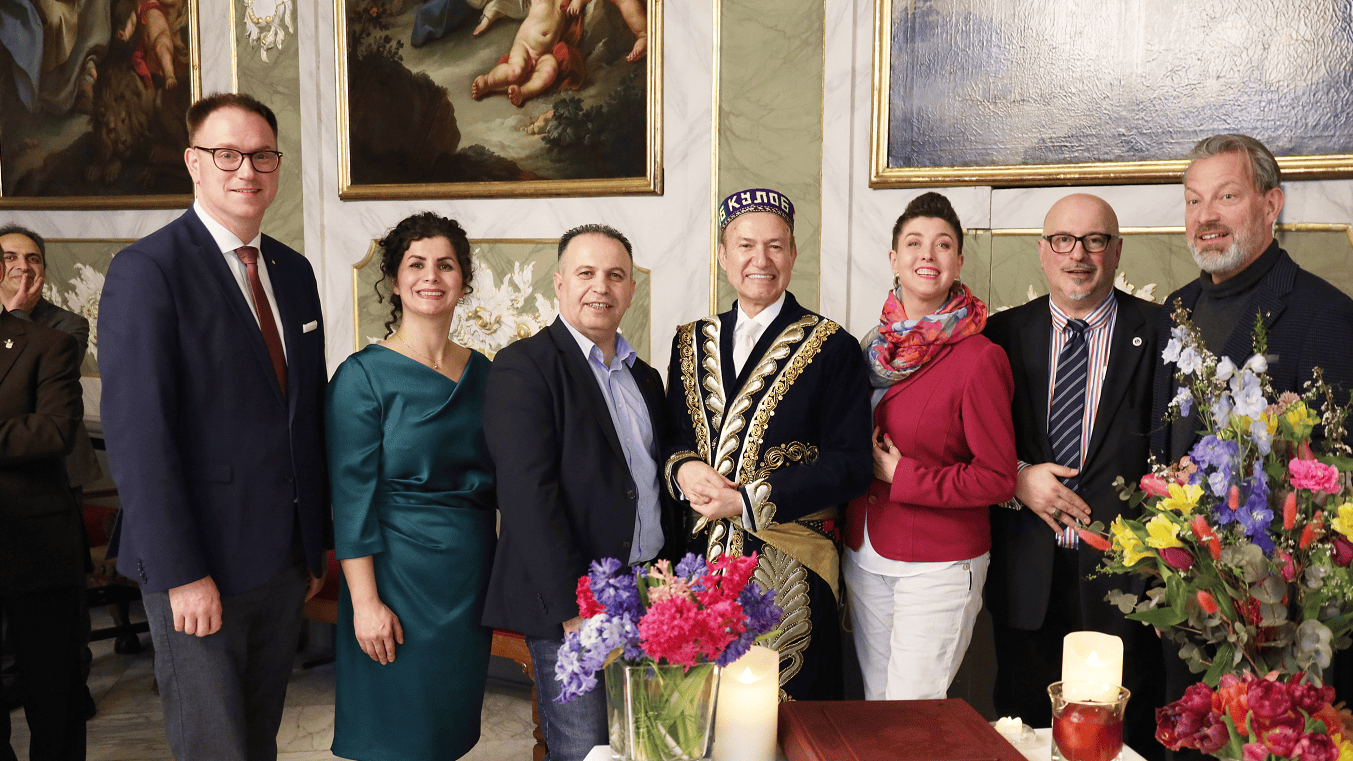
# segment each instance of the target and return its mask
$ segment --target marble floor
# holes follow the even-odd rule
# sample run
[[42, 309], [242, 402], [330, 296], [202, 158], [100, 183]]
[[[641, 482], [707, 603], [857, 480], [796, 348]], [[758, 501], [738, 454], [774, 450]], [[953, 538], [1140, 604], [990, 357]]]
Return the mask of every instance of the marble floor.
[[[87, 761], [147, 761], [172, 758], [165, 739], [159, 697], [152, 692], [153, 660], [149, 634], [140, 636], [146, 646], [139, 655], [125, 656], [113, 653], [111, 639], [90, 644], [95, 656], [88, 684], [99, 709], [96, 716], [87, 724]], [[334, 679], [332, 663], [307, 669], [300, 665], [310, 655], [298, 658], [291, 678], [278, 744], [280, 761], [325, 761], [338, 758], [328, 751], [333, 739]], [[529, 688], [492, 678], [484, 700], [481, 741], [464, 759], [468, 761], [529, 761], [533, 744]], [[28, 732], [21, 708], [10, 713], [13, 730], [12, 745], [18, 758], [27, 758]], [[96, 613], [95, 629], [102, 625]]]

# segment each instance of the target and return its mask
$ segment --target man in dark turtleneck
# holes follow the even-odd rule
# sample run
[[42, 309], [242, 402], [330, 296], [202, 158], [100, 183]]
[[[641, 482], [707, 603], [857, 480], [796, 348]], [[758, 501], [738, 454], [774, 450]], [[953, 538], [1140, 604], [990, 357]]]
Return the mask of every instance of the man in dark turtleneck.
[[[1189, 309], [1208, 349], [1218, 356], [1229, 356], [1238, 367], [1253, 354], [1253, 331], [1257, 314], [1261, 315], [1268, 334], [1267, 367], [1275, 393], [1298, 392], [1317, 366], [1324, 370], [1326, 380], [1340, 389], [1340, 402], [1347, 401], [1353, 374], [1353, 299], [1322, 279], [1301, 269], [1273, 238], [1273, 226], [1284, 204], [1280, 172], [1272, 153], [1256, 139], [1231, 133], [1201, 140], [1188, 155], [1191, 162], [1184, 176], [1186, 237], [1194, 259], [1202, 270], [1199, 278], [1168, 296], [1158, 330], [1161, 347], [1168, 341], [1175, 299]], [[1159, 424], [1153, 432], [1152, 449], [1160, 461], [1172, 462], [1187, 454], [1199, 438], [1198, 407], [1193, 415], [1170, 426]], [[1161, 422], [1177, 388], [1173, 366], [1166, 366], [1158, 356], [1153, 406], [1154, 419]]]
[[[1186, 236], [1194, 259], [1202, 270], [1199, 278], [1168, 296], [1157, 328], [1159, 347], [1167, 345], [1175, 299], [1189, 309], [1209, 351], [1241, 365], [1253, 354], [1253, 337], [1256, 315], [1260, 315], [1268, 335], [1266, 359], [1274, 393], [1299, 392], [1315, 367], [1323, 368], [1325, 379], [1339, 389], [1339, 403], [1347, 402], [1353, 379], [1353, 299], [1319, 277], [1301, 269], [1273, 238], [1273, 226], [1284, 204], [1279, 167], [1270, 151], [1253, 137], [1232, 134], [1209, 137], [1199, 142], [1189, 154], [1190, 164], [1184, 175]], [[1200, 437], [1197, 405], [1193, 416], [1167, 426], [1163, 422], [1167, 406], [1177, 390], [1173, 365], [1167, 366], [1157, 356], [1153, 400], [1152, 451], [1161, 462], [1174, 462], [1188, 453]], [[1166, 700], [1177, 700], [1188, 686], [1198, 680], [1177, 656], [1175, 643], [1165, 640]], [[1353, 664], [1336, 655], [1333, 684], [1342, 696], [1348, 692]], [[1171, 759], [1201, 759], [1195, 750], [1169, 753]]]

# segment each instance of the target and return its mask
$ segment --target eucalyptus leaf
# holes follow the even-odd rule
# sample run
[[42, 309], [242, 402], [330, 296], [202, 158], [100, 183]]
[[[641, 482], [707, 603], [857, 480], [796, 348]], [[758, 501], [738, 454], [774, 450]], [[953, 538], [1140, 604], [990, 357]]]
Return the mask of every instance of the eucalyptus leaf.
[[1287, 587], [1280, 577], [1271, 575], [1263, 579], [1261, 583], [1255, 584], [1250, 588], [1251, 595], [1262, 603], [1274, 604], [1280, 603], [1287, 592]]
[[1248, 542], [1223, 546], [1220, 563], [1238, 570], [1247, 583], [1253, 583], [1259, 581], [1268, 575], [1267, 563], [1262, 551], [1258, 546]]
[[1115, 589], [1106, 594], [1105, 600], [1119, 609], [1121, 613], [1128, 614], [1135, 610], [1139, 598], [1135, 595]]

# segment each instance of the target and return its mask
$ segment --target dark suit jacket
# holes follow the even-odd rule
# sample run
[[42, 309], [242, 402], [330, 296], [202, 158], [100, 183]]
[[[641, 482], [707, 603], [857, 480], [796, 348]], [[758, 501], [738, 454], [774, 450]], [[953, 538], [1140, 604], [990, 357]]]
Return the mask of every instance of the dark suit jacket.
[[79, 378], [79, 348], [75, 338], [62, 332], [31, 323], [0, 309], [0, 595], [82, 585], [88, 556], [83, 543], [80, 514], [68, 484], [64, 458], [74, 445], [76, 428], [84, 413]]
[[[30, 313], [15, 311], [15, 316], [73, 335], [79, 344], [79, 357], [76, 364], [82, 365], [88, 348], [90, 333], [90, 323], [85, 317], [55, 305], [45, 299], [40, 299]], [[102, 471], [83, 421], [76, 431], [76, 440], [74, 448], [66, 460], [71, 486], [84, 486], [102, 478]]]
[[[497, 354], [490, 370], [483, 414], [485, 436], [495, 464], [501, 527], [483, 619], [485, 626], [510, 629], [536, 637], [562, 637], [561, 623], [577, 616], [576, 585], [593, 560], [612, 556], [625, 564], [630, 556], [637, 502], [634, 482], [602, 393], [573, 335], [560, 318], [538, 334], [510, 345]], [[655, 370], [638, 358], [630, 369], [649, 407], [658, 452], [662, 451], [665, 433], [662, 380]], [[675, 511], [660, 487], [659, 494], [665, 539], [663, 557], [681, 549], [672, 522]]]
[[[1154, 357], [1158, 356], [1155, 326], [1161, 307], [1114, 289], [1118, 304], [1109, 360], [1078, 492], [1092, 510], [1092, 519], [1107, 526], [1128, 508], [1112, 485], [1119, 476], [1134, 483], [1147, 471]], [[1034, 630], [1042, 626], [1048, 607], [1056, 537], [1044, 521], [1029, 509], [1014, 511], [997, 506], [991, 508], [993, 547], [985, 600], [998, 621], [1015, 629]], [[1015, 381], [1013, 413], [1018, 459], [1035, 465], [1053, 460], [1047, 434], [1051, 317], [1047, 296], [991, 316], [984, 334], [1007, 351]], [[1119, 629], [1127, 625], [1121, 614], [1103, 600], [1109, 590], [1133, 585], [1126, 577], [1105, 576], [1083, 580], [1102, 560], [1102, 553], [1080, 543], [1081, 602], [1086, 628], [1122, 635]]]
[[107, 274], [99, 315], [99, 362], [102, 379], [102, 414], [109, 457], [123, 508], [118, 570], [150, 591], [161, 591], [211, 575], [222, 594], [237, 594], [259, 587], [278, 573], [296, 545], [292, 526], [298, 526], [307, 565], [315, 572], [322, 568], [322, 517], [328, 508], [322, 424], [325, 383], [324, 336], [319, 299], [311, 267], [304, 257], [265, 235], [261, 245], [277, 303], [287, 358], [288, 382], [285, 396], [280, 388], [256, 318], [208, 230], [191, 208], [175, 221], [117, 254]]
[[[1314, 367], [1323, 368], [1325, 380], [1339, 389], [1338, 403], [1347, 403], [1353, 380], [1353, 305], [1353, 299], [1324, 280], [1300, 268], [1285, 251], [1280, 249], [1278, 259], [1254, 291], [1245, 318], [1232, 332], [1223, 351], [1240, 367], [1253, 353], [1253, 317], [1260, 312], [1268, 335], [1268, 373], [1275, 393], [1302, 392], [1302, 384], [1311, 378]], [[1153, 413], [1152, 451], [1162, 460], [1174, 462], [1187, 453], [1187, 449], [1178, 452], [1166, 451], [1170, 444], [1170, 425], [1163, 422], [1168, 404], [1175, 394], [1174, 365], [1165, 365], [1157, 353]], [[1202, 287], [1196, 279], [1168, 296], [1157, 324], [1157, 341], [1164, 347], [1174, 323], [1170, 315], [1176, 298], [1191, 311], [1201, 294]]]

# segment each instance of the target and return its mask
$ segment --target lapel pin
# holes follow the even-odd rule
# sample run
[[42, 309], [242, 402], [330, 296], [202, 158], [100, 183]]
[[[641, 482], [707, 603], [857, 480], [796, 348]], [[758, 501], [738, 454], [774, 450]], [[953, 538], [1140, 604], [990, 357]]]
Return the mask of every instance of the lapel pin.
[[13, 344], [13, 343], [12, 339], [7, 339], [5, 342], [5, 348], [8, 349], [12, 348]]
[[1141, 337], [1134, 337], [1132, 343], [1134, 347], [1140, 347], [1143, 342]]

